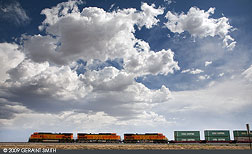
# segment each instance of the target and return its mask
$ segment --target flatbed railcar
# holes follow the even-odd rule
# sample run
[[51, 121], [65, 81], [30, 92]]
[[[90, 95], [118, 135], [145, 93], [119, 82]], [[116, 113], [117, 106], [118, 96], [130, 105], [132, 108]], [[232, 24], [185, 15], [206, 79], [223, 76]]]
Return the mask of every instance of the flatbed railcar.
[[168, 139], [161, 133], [147, 133], [143, 134], [124, 134], [124, 141], [122, 142], [127, 143], [168, 143]]

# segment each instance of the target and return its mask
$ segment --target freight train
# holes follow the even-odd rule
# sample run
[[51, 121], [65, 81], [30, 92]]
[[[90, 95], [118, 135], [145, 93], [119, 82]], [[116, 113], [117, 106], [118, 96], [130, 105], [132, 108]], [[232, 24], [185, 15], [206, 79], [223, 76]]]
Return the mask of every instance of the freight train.
[[101, 133], [97, 134], [85, 133], [77, 133], [77, 139], [73, 139], [73, 133], [50, 133], [36, 132], [31, 135], [28, 142], [46, 142], [69, 143], [74, 143], [72, 142], [81, 143], [248, 143], [252, 142], [252, 132], [248, 133], [244, 130], [233, 130], [234, 140], [231, 140], [229, 130], [204, 130], [205, 141], [200, 139], [200, 131], [174, 131], [174, 140], [169, 140], [161, 133], [129, 134], [124, 134], [124, 140], [121, 140], [121, 137], [115, 133]]

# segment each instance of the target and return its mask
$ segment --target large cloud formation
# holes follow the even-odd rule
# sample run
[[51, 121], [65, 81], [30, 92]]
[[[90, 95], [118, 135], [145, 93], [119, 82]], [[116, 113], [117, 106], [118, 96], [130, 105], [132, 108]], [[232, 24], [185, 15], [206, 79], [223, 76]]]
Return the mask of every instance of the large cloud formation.
[[6, 72], [9, 70], [16, 67], [19, 63], [23, 61], [24, 57], [24, 54], [19, 50], [18, 49], [18, 45], [14, 44], [6, 43], [0, 43], [0, 59], [1, 57], [0, 64], [1, 67], [0, 72], [0, 84], [2, 84], [5, 80], [9, 78], [9, 74]]
[[154, 4], [150, 6], [144, 2], [141, 7], [142, 11], [138, 11], [132, 8], [128, 9], [118, 10], [111, 12], [107, 12], [100, 8], [92, 7], [85, 8], [80, 12], [78, 9], [76, 1], [68, 1], [70, 2], [61, 3], [50, 9], [45, 9], [40, 13], [45, 14], [46, 18], [40, 27], [41, 30], [45, 29], [48, 35], [44, 36], [39, 35], [31, 36], [27, 36], [28, 40], [24, 42], [24, 51], [27, 53], [28, 57], [37, 62], [49, 61], [58, 64], [65, 64], [74, 60], [82, 59], [86, 61], [93, 59], [98, 59], [103, 61], [108, 59], [121, 58], [126, 58], [137, 54], [136, 50], [134, 46], [137, 42], [141, 42], [141, 40], [136, 39], [134, 35], [135, 30], [134, 25], [138, 26], [139, 29], [143, 27], [150, 28], [158, 23], [157, 16], [163, 13], [163, 9], [161, 8], [156, 9]]
[[[14, 44], [4, 43], [0, 44], [1, 50], [1, 61], [3, 65], [1, 81], [3, 83], [0, 88], [1, 102], [1, 109], [9, 113], [1, 116], [0, 124], [3, 129], [17, 124], [19, 120], [23, 122], [28, 121], [32, 123], [29, 128], [37, 129], [42, 126], [34, 121], [34, 117], [45, 119], [51, 119], [52, 123], [69, 125], [69, 130], [71, 125], [82, 123], [78, 128], [87, 130], [86, 124], [90, 124], [90, 128], [93, 128], [91, 121], [95, 121], [101, 125], [116, 123], [119, 125], [138, 125], [140, 121], [145, 121], [151, 125], [158, 121], [167, 122], [165, 118], [150, 110], [159, 103], [167, 102], [171, 97], [170, 90], [164, 86], [156, 90], [151, 90], [142, 84], [135, 81], [135, 77], [151, 74], [155, 75], [172, 73], [179, 68], [178, 64], [174, 59], [174, 53], [170, 50], [162, 50], [157, 52], [151, 51], [148, 43], [134, 37], [135, 28], [141, 29], [142, 27], [151, 28], [158, 24], [159, 20], [155, 17], [163, 13], [163, 8], [155, 8], [155, 4], [151, 5], [142, 2], [141, 11], [132, 8], [107, 12], [102, 9], [94, 7], [89, 7], [79, 11], [77, 6], [82, 1], [68, 1], [51, 8], [42, 10], [42, 12], [46, 17], [39, 28], [46, 31], [46, 35], [23, 35], [22, 44], [19, 48]], [[102, 64], [108, 60], [114, 60], [122, 58], [123, 62], [122, 70], [112, 66], [107, 66], [101, 69], [90, 69], [95, 66], [98, 59]], [[87, 62], [85, 65], [75, 62], [80, 59]], [[67, 115], [68, 119], [60, 123], [63, 115]], [[83, 68], [84, 72], [80, 73], [74, 68]], [[10, 61], [11, 65], [6, 63], [6, 61]], [[125, 120], [120, 122], [121, 118]]]
[[229, 35], [229, 32], [233, 30], [233, 27], [229, 24], [228, 19], [229, 18], [224, 17], [218, 18], [220, 19], [209, 18], [214, 12], [215, 8], [209, 8], [209, 10], [205, 12], [204, 10], [200, 10], [199, 8], [195, 7], [191, 7], [187, 13], [187, 14], [183, 13], [179, 14], [173, 13], [169, 11], [167, 12], [166, 17], [169, 21], [165, 24], [168, 29], [175, 33], [184, 33], [182, 32], [187, 31], [194, 37], [199, 37], [201, 38], [209, 36], [214, 37], [214, 36], [218, 36], [222, 38], [224, 47], [229, 48], [227, 49], [231, 50], [235, 47], [236, 43], [233, 38]]

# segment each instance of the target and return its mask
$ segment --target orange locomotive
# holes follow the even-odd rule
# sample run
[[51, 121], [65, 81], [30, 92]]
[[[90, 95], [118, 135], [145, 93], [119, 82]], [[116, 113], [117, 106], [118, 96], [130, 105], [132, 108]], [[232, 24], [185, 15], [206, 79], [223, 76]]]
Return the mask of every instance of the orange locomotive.
[[168, 140], [163, 134], [159, 133], [146, 133], [144, 134], [124, 134], [124, 143], [168, 143]]
[[78, 133], [77, 136], [77, 138], [76, 142], [83, 143], [119, 143], [121, 141], [121, 137], [115, 133], [105, 133], [93, 134], [89, 133], [91, 134], [83, 133]]
[[91, 134], [83, 133], [78, 133], [77, 136], [77, 138], [76, 142], [83, 143], [119, 143], [121, 141], [121, 137], [115, 133], [105, 133], [93, 134], [89, 133]]
[[30, 136], [28, 143], [29, 142], [74, 142], [73, 135], [73, 133], [46, 133], [40, 132], [36, 132], [34, 133]]

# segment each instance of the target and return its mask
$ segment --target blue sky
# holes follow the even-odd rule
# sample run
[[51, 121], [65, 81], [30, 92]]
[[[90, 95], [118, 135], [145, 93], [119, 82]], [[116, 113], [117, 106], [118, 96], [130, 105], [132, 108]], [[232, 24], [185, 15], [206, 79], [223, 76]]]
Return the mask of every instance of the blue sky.
[[143, 1], [101, 0], [71, 1], [50, 0], [36, 1], [31, 0], [21, 1], [1, 1], [0, 2], [0, 56], [1, 60], [0, 79], [0, 129], [1, 141], [25, 141], [33, 131], [64, 132], [116, 132], [120, 134], [127, 133], [161, 132], [173, 139], [173, 130], [193, 130], [216, 129], [245, 129], [245, 123], [251, 123], [251, 110], [252, 104], [250, 95], [252, 91], [252, 56], [250, 26], [252, 22], [251, 9], [252, 2], [248, 0], [239, 1], [195, 0], [167, 0], [161, 1], [153, 0]]

